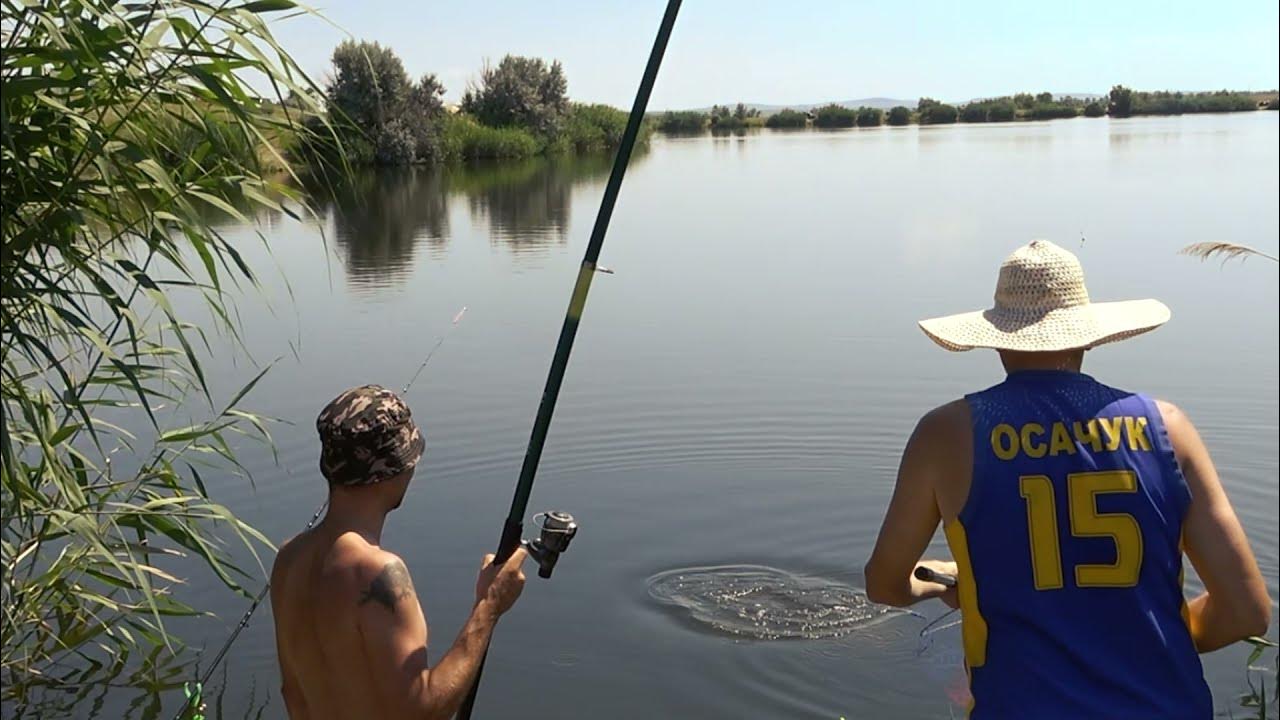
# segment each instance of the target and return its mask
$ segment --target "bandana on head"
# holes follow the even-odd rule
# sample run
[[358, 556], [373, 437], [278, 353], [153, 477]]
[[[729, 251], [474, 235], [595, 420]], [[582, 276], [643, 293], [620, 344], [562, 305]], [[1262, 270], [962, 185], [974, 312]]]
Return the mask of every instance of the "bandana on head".
[[327, 405], [317, 418], [316, 424], [322, 445], [320, 467], [322, 474], [330, 483], [349, 486], [370, 484], [394, 477], [415, 467], [425, 448], [425, 442], [419, 429], [412, 420], [409, 408], [396, 394], [378, 385], [366, 385], [345, 391]]

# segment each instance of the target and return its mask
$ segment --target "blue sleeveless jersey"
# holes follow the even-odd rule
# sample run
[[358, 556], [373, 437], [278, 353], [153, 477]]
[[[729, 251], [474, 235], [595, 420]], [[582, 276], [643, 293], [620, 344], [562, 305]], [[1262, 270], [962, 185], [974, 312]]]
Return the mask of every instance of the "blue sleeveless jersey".
[[1182, 584], [1181, 530], [1190, 499], [1157, 406], [1150, 398], [1108, 387], [1083, 374], [1033, 370], [1015, 373], [996, 387], [967, 396], [973, 422], [974, 458], [972, 481], [966, 505], [945, 532], [959, 568], [963, 639], [973, 701], [971, 718], [1209, 718], [1213, 707], [1188, 627]]

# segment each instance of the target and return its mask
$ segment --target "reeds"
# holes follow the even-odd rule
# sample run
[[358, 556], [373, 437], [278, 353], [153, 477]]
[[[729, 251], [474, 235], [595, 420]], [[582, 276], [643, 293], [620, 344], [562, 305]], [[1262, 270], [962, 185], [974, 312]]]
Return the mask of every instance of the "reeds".
[[[0, 400], [4, 415], [0, 444], [0, 562], [3, 572], [0, 666], [6, 707], [21, 707], [43, 689], [67, 690], [110, 681], [125, 667], [156, 666], [181, 645], [166, 627], [166, 618], [202, 612], [174, 597], [175, 586], [204, 567], [235, 591], [252, 574], [232, 562], [270, 543], [213, 498], [210, 480], [247, 472], [235, 455], [238, 437], [270, 441], [266, 419], [239, 406], [266, 371], [260, 368], [236, 391], [218, 398], [201, 367], [215, 332], [239, 341], [233, 302], [239, 290], [257, 283], [240, 250], [214, 227], [228, 215], [244, 221], [259, 208], [296, 215], [302, 198], [270, 175], [288, 165], [276, 140], [296, 132], [304, 115], [321, 113], [305, 99], [320, 94], [269, 33], [263, 14], [293, 7], [287, 0], [209, 3], [184, 0], [120, 3], [103, 0], [0, 0], [6, 20], [0, 28], [3, 123], [0, 165], [3, 252], [0, 256]], [[211, 320], [200, 323], [174, 309], [179, 295], [200, 299]], [[264, 102], [244, 78], [252, 72], [276, 91], [278, 103]], [[302, 100], [283, 104], [286, 92]]]

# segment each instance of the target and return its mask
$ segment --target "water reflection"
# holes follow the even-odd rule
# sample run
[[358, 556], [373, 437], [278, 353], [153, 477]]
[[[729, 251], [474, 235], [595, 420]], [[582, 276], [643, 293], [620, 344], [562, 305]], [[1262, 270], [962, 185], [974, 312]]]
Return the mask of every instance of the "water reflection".
[[406, 168], [363, 171], [332, 185], [308, 188], [332, 224], [336, 242], [345, 262], [347, 279], [352, 285], [380, 287], [401, 280], [411, 268], [417, 243], [424, 240], [430, 248], [441, 250], [448, 244], [447, 195], [439, 168]]
[[468, 164], [444, 167], [363, 170], [337, 184], [310, 182], [306, 187], [321, 214], [334, 230], [334, 238], [345, 264], [347, 281], [357, 287], [381, 288], [402, 281], [410, 271], [420, 246], [425, 245], [430, 252], [444, 253], [451, 239], [449, 220], [451, 204], [465, 199], [473, 224], [487, 226], [491, 243], [521, 255], [567, 241], [574, 187], [584, 183], [602, 182], [611, 169], [611, 155], [531, 159], [523, 161]]
[[610, 171], [612, 157], [592, 155], [500, 163], [475, 164], [451, 168], [447, 174], [447, 186], [451, 192], [465, 195], [473, 222], [488, 225], [491, 244], [505, 246], [516, 254], [541, 249], [552, 243], [564, 244], [569, 226], [572, 191], [579, 184], [603, 179]]

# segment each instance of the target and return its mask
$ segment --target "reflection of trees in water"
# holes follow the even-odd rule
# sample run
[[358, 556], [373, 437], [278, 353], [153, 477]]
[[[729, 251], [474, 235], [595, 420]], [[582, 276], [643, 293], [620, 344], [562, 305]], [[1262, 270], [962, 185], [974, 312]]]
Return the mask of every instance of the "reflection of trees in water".
[[412, 266], [418, 244], [425, 241], [429, 248], [441, 251], [449, 241], [448, 202], [455, 196], [465, 196], [474, 223], [486, 223], [493, 243], [518, 253], [565, 241], [569, 225], [573, 188], [582, 182], [603, 181], [611, 169], [612, 157], [603, 154], [446, 166], [358, 171], [341, 183], [307, 182], [306, 188], [321, 215], [332, 219], [336, 242], [345, 259], [348, 281], [357, 286], [384, 286], [402, 279]]
[[516, 252], [543, 247], [552, 242], [564, 243], [568, 229], [574, 185], [603, 178], [609, 173], [612, 159], [608, 156], [594, 155], [533, 159], [528, 161], [475, 164], [452, 168], [446, 174], [446, 184], [450, 192], [466, 194], [472, 219], [486, 218], [492, 242], [504, 245]]
[[442, 249], [448, 240], [447, 203], [440, 170], [428, 167], [358, 171], [350, 178], [330, 186], [310, 189], [313, 195], [332, 219], [337, 243], [346, 261], [348, 279], [355, 285], [382, 285], [403, 275], [412, 264], [416, 244], [424, 239], [431, 248]]

